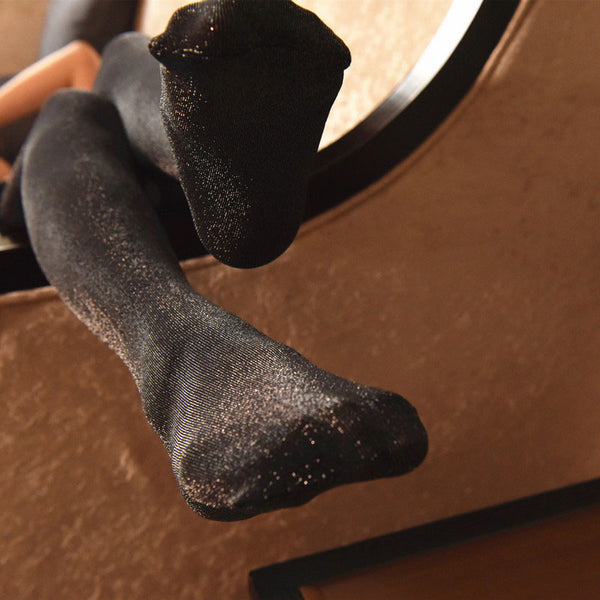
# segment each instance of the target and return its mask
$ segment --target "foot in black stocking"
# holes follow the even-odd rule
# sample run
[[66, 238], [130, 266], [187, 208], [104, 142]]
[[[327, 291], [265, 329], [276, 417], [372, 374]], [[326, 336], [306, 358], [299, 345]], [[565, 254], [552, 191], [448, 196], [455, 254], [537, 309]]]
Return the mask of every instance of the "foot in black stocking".
[[244, 322], [192, 293], [184, 293], [168, 298], [168, 309], [152, 310], [146, 328], [145, 343], [129, 362], [143, 399], [146, 414], [168, 448], [182, 493], [192, 508], [207, 518], [227, 520], [246, 518], [262, 512], [305, 503], [319, 493], [339, 484], [404, 474], [422, 462], [427, 449], [426, 435], [413, 407], [398, 395], [372, 388], [360, 386], [317, 368], [294, 350], [271, 340]]
[[329, 488], [349, 482], [403, 474], [420, 464], [427, 450], [427, 437], [414, 409], [396, 394], [360, 386], [318, 369], [295, 351], [270, 339], [237, 318], [192, 292], [133, 174], [130, 151], [119, 117], [111, 103], [81, 92], [62, 92], [53, 97], [42, 111], [26, 147], [22, 183], [25, 216], [35, 253], [48, 279], [83, 322], [121, 356], [137, 382], [146, 415], [167, 448], [180, 489], [192, 508], [208, 518], [227, 520], [246, 518], [267, 511], [300, 504]]
[[350, 64], [350, 54], [343, 42], [312, 13], [287, 0], [208, 0], [183, 7], [173, 15], [165, 32], [153, 39], [150, 45], [151, 53], [163, 63], [161, 108], [165, 127], [176, 157], [180, 176], [200, 238], [206, 248], [222, 262], [236, 267], [254, 267], [273, 260], [290, 245], [302, 220], [308, 180], [328, 113], [342, 83], [344, 69]]

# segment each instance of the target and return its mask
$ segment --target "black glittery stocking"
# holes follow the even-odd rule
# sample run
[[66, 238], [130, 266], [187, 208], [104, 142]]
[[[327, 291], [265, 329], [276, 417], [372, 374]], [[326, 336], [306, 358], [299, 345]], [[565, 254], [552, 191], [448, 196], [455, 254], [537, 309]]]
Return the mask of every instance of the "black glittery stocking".
[[189, 286], [138, 183], [127, 140], [117, 111], [108, 101], [84, 92], [64, 91], [54, 96], [42, 111], [25, 148], [22, 187], [25, 214], [33, 247], [45, 274], [77, 316], [121, 357], [135, 378], [146, 415], [167, 448], [180, 489], [191, 507], [205, 517], [224, 520], [243, 519], [265, 511], [304, 503], [322, 491], [344, 483], [403, 474], [419, 464], [427, 451], [427, 437], [414, 409], [396, 394], [358, 385], [320, 370], [292, 349], [277, 343], [195, 293]]
[[166, 130], [176, 157], [181, 183], [186, 194], [198, 233], [205, 248], [226, 264], [239, 267], [254, 267], [273, 260], [287, 248], [295, 236], [302, 219], [308, 179], [328, 113], [342, 83], [344, 69], [350, 64], [350, 54], [343, 42], [312, 13], [286, 0], [210, 0], [185, 6], [174, 13], [165, 32], [152, 40], [149, 50], [163, 63], [161, 108]]

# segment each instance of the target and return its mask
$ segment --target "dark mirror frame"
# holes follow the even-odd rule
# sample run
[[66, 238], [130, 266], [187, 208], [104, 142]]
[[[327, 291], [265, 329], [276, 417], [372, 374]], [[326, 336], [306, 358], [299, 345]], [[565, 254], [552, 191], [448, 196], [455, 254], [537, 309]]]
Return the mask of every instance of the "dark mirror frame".
[[[383, 103], [364, 120], [337, 141], [319, 151], [313, 176], [310, 182], [305, 217], [306, 221], [338, 205], [373, 183], [413, 153], [448, 116], [473, 85], [514, 15], [521, 0], [469, 0], [453, 4], [445, 20], [423, 56]], [[0, 247], [0, 293], [48, 285], [26, 240], [22, 239]], [[192, 228], [186, 210], [167, 215], [165, 225], [180, 261], [205, 254]]]
[[346, 135], [319, 152], [315, 172], [310, 185], [306, 218], [311, 218], [346, 200], [376, 181], [409, 156], [435, 131], [472, 87], [509, 24], [521, 0], [469, 0], [465, 2], [454, 2], [439, 30], [419, 61], [378, 108]]
[[356, 574], [361, 571], [382, 566], [420, 553], [521, 527], [577, 510], [600, 505], [600, 478], [479, 510], [363, 541], [346, 546], [277, 564], [252, 571], [249, 575], [250, 594], [253, 600], [304, 600], [300, 587], [322, 584], [335, 579]]

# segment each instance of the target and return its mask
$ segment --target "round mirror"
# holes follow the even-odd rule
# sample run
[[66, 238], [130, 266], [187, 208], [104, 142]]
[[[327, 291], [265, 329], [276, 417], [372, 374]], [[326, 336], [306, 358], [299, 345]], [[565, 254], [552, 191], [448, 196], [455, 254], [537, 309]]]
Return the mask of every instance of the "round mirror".
[[[296, 0], [297, 4], [317, 14], [348, 46], [352, 55], [352, 63], [345, 73], [344, 83], [329, 116], [321, 142], [321, 149], [339, 139], [362, 121], [380, 105], [416, 63], [425, 50], [441, 24], [453, 0], [405, 0], [392, 2], [384, 0]], [[169, 18], [175, 9], [189, 2], [179, 0], [145, 0], [139, 15], [138, 29], [151, 36], [163, 31]]]

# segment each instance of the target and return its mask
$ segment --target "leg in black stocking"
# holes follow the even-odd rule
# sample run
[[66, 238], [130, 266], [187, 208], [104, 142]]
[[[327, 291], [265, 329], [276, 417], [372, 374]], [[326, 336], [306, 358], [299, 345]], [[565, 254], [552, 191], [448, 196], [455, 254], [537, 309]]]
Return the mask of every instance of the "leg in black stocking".
[[148, 54], [145, 36], [133, 33], [122, 35], [107, 46], [94, 92], [112, 101], [119, 111], [136, 155], [173, 175], [178, 175], [188, 201], [195, 226], [204, 247], [224, 263], [238, 267], [255, 267], [274, 259], [290, 245], [302, 220], [308, 181], [329, 110], [338, 92], [351, 57], [347, 48], [315, 15], [287, 0], [206, 0], [183, 7], [174, 13], [165, 32], [151, 41], [150, 51], [162, 64], [159, 75], [159, 64]]
[[236, 317], [220, 309], [191, 290], [135, 180], [128, 146], [117, 111], [109, 102], [83, 92], [64, 92], [56, 94], [43, 109], [25, 149], [22, 189], [26, 220], [34, 249], [45, 274], [74, 312], [124, 360], [136, 380], [146, 415], [167, 448], [180, 489], [191, 507], [205, 517], [224, 520], [247, 518], [265, 511], [301, 504], [328, 488], [349, 482], [403, 474], [420, 464], [427, 450], [427, 438], [415, 410], [396, 394], [357, 385], [321, 370], [293, 350], [270, 339]]

